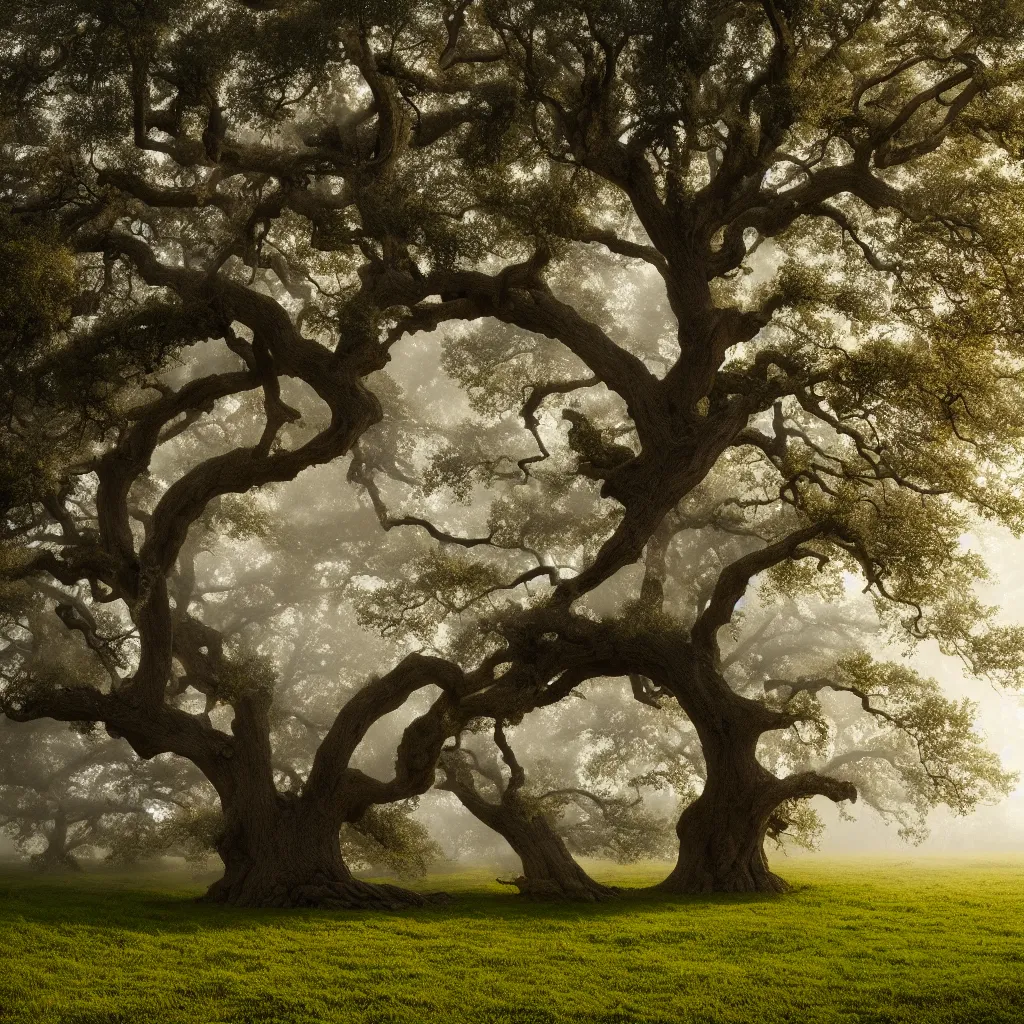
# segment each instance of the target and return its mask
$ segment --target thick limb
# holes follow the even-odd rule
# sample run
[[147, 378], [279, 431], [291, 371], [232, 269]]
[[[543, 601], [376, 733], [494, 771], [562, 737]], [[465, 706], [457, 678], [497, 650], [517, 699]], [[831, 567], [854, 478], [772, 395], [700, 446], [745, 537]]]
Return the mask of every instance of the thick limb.
[[[471, 814], [503, 837], [520, 859], [523, 873], [507, 883], [516, 886], [522, 895], [530, 899], [600, 901], [614, 896], [616, 891], [595, 881], [579, 865], [540, 808], [522, 797], [521, 792], [525, 776], [500, 726], [495, 728], [495, 740], [512, 774], [506, 782], [496, 763], [484, 765], [470, 752], [459, 750], [448, 751], [442, 760], [445, 779], [438, 787], [453, 793]], [[474, 777], [474, 770], [492, 783], [501, 796], [497, 801], [488, 800], [480, 792]]]

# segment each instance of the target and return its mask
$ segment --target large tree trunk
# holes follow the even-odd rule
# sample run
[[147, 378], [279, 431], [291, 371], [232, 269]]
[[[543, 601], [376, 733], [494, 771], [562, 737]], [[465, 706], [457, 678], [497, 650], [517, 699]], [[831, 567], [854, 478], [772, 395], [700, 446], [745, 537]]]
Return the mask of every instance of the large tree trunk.
[[217, 847], [225, 866], [224, 876], [210, 887], [203, 900], [243, 907], [311, 907], [394, 910], [431, 903], [431, 898], [388, 884], [374, 884], [354, 878], [341, 856], [338, 824], [324, 818], [297, 799], [275, 794], [271, 801], [232, 802], [225, 814], [225, 826]]
[[742, 892], [780, 893], [790, 889], [787, 883], [769, 870], [763, 842], [774, 811], [786, 800], [823, 795], [834, 801], [857, 800], [857, 790], [852, 784], [810, 771], [780, 778], [763, 768], [755, 754], [759, 739], [766, 731], [788, 727], [793, 718], [734, 693], [718, 671], [698, 659], [691, 667], [691, 674], [671, 687], [693, 723], [699, 737], [706, 768], [705, 790], [682, 814], [676, 828], [680, 846], [676, 867], [659, 888], [680, 893]]
[[32, 856], [31, 863], [34, 870], [45, 873], [81, 872], [83, 869], [81, 865], [71, 852], [51, 844], [42, 852]]
[[790, 888], [784, 880], [770, 871], [764, 851], [764, 840], [771, 813], [782, 798], [774, 796], [779, 781], [758, 763], [752, 751], [723, 749], [712, 752], [705, 747], [707, 780], [702, 794], [683, 811], [677, 826], [679, 853], [676, 867], [658, 888], [681, 893], [748, 892], [778, 893]]
[[679, 852], [676, 867], [658, 888], [679, 893], [742, 892], [780, 893], [789, 888], [786, 882], [769, 870], [763, 846], [771, 814], [785, 798], [783, 783], [760, 764], [755, 753], [759, 739], [766, 730], [778, 727], [778, 714], [761, 704], [737, 695], [714, 666], [704, 658], [683, 659], [666, 680], [690, 718], [700, 741], [705, 767], [705, 786], [700, 796], [684, 810], [677, 825]]
[[516, 885], [523, 896], [532, 899], [562, 899], [594, 902], [616, 896], [616, 890], [600, 884], [590, 877], [574, 859], [563, 841], [543, 815], [538, 814], [532, 817], [523, 812], [518, 813], [502, 807], [505, 813], [494, 816], [497, 820], [491, 826], [503, 836], [521, 860], [524, 874], [507, 883]]
[[354, 878], [341, 856], [340, 827], [345, 813], [314, 788], [310, 794], [279, 793], [273, 779], [269, 724], [267, 720], [269, 700], [258, 694], [234, 703], [235, 717], [231, 727], [236, 739], [229, 770], [216, 782], [224, 815], [223, 830], [216, 847], [225, 866], [224, 876], [209, 888], [204, 900], [244, 907], [310, 907], [393, 910], [435, 902], [437, 897], [428, 897], [390, 884], [374, 884]]

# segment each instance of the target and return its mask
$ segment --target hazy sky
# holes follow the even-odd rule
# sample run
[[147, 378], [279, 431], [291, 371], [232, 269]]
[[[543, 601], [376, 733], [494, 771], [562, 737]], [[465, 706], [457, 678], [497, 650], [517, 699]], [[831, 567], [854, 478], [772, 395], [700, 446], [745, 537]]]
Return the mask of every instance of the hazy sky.
[[[886, 827], [869, 811], [858, 811], [857, 823], [842, 821], [828, 800], [816, 799], [815, 805], [829, 825], [821, 846], [823, 852], [868, 850], [921, 851], [926, 853], [991, 850], [1024, 852], [1024, 693], [1006, 692], [963, 675], [954, 659], [943, 656], [934, 645], [924, 645], [916, 650], [911, 662], [921, 671], [938, 679], [949, 696], [970, 698], [979, 704], [978, 726], [995, 752], [1002, 758], [1005, 767], [1023, 775], [1012, 795], [991, 806], [984, 806], [966, 817], [957, 817], [942, 807], [930, 816], [931, 836], [918, 847], [909, 846], [898, 837], [895, 828]], [[971, 544], [985, 556], [996, 578], [979, 590], [983, 601], [1001, 608], [1000, 619], [1006, 623], [1024, 623], [1024, 539], [1015, 539], [1006, 531], [989, 529], [972, 538]]]

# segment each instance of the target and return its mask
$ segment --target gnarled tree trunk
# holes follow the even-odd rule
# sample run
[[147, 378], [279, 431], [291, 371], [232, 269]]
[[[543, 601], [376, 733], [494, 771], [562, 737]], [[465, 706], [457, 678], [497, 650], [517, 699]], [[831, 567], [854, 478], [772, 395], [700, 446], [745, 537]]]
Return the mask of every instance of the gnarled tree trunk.
[[504, 838], [521, 860], [524, 874], [512, 880], [497, 879], [504, 884], [515, 885], [523, 896], [533, 899], [596, 901], [612, 898], [616, 891], [593, 880], [574, 859], [563, 841], [543, 814], [521, 797], [525, 775], [505, 737], [501, 725], [496, 725], [494, 732], [495, 740], [512, 775], [506, 782], [496, 765], [485, 766], [476, 761], [476, 767], [495, 787], [500, 795], [498, 803], [485, 799], [476, 788], [471, 767], [459, 751], [451, 751], [441, 762], [446, 780], [438, 787], [453, 793], [470, 813]]
[[767, 731], [789, 727], [796, 718], [736, 694], [715, 667], [703, 658], [692, 658], [688, 672], [681, 673], [668, 684], [693, 723], [700, 740], [706, 768], [706, 784], [700, 796], [683, 811], [676, 829], [680, 845], [676, 867], [659, 887], [665, 890], [684, 893], [741, 892], [781, 893], [790, 889], [787, 883], [769, 869], [763, 843], [774, 812], [786, 800], [823, 795], [835, 801], [856, 799], [856, 789], [851, 784], [809, 771], [781, 779], [762, 767], [756, 756], [757, 741]]
[[521, 810], [517, 813], [509, 808], [499, 808], [499, 814], [493, 816], [490, 826], [501, 834], [520, 858], [523, 866], [523, 874], [507, 883], [516, 885], [522, 895], [531, 899], [566, 899], [594, 902], [616, 896], [616, 891], [593, 880], [574, 859], [562, 839], [542, 814], [532, 816]]
[[210, 887], [204, 900], [246, 907], [320, 907], [346, 909], [400, 909], [429, 902], [425, 896], [391, 885], [370, 883], [354, 878], [341, 856], [340, 827], [345, 817], [339, 805], [323, 799], [323, 794], [316, 790], [302, 795], [279, 792], [274, 782], [267, 712], [269, 701], [263, 696], [237, 700], [232, 728], [236, 741], [228, 768], [217, 786], [224, 815], [224, 827], [216, 847], [225, 866], [224, 876]]
[[707, 772], [705, 788], [699, 797], [683, 811], [678, 823], [679, 851], [676, 867], [659, 887], [665, 890], [682, 893], [749, 892], [779, 893], [788, 890], [788, 884], [769, 869], [764, 850], [764, 840], [771, 813], [782, 799], [775, 796], [779, 781], [759, 764], [748, 743], [737, 749], [726, 747], [714, 748], [705, 742], [704, 749]]
[[270, 801], [233, 802], [225, 814], [225, 828], [216, 847], [225, 865], [224, 876], [210, 887], [203, 900], [243, 907], [318, 907], [348, 909], [400, 909], [429, 903], [429, 898], [393, 885], [372, 883], [356, 879], [342, 860], [339, 838], [339, 824], [316, 813], [316, 809], [289, 795], [274, 794]]
[[780, 779], [760, 765], [756, 755], [757, 742], [765, 732], [788, 727], [796, 718], [736, 694], [721, 674], [712, 653], [677, 644], [662, 651], [652, 644], [647, 652], [649, 675], [675, 696], [693, 724], [699, 738], [705, 764], [706, 780], [702, 794], [684, 810], [677, 825], [679, 852], [676, 866], [658, 888], [679, 893], [744, 892], [783, 893], [790, 886], [769, 869], [764, 849], [765, 836], [774, 811], [786, 800], [821, 794], [834, 800], [857, 799], [852, 785], [809, 772]]

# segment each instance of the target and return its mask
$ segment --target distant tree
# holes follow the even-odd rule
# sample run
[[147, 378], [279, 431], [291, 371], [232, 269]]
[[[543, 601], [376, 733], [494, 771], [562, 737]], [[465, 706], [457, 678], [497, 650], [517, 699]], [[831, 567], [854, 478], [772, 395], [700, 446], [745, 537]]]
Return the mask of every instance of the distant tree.
[[15, 730], [10, 722], [0, 726], [0, 828], [12, 836], [19, 850], [30, 857], [32, 865], [40, 871], [78, 871], [82, 854], [96, 856], [107, 853], [123, 834], [152, 829], [155, 814], [168, 814], [173, 809], [180, 780], [174, 767], [162, 762], [139, 763], [122, 742], [82, 735], [65, 725], [40, 721], [29, 728]]

